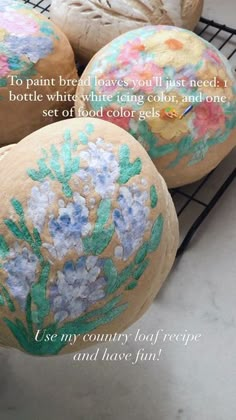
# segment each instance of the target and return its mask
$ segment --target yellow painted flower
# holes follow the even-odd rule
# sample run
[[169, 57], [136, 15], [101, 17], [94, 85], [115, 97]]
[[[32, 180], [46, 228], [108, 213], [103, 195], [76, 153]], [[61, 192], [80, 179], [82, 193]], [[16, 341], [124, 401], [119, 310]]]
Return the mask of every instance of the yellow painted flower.
[[[208, 62], [201, 71], [197, 72], [197, 79], [207, 84], [198, 89], [209, 96], [225, 96], [228, 100], [232, 100], [234, 96], [232, 89], [234, 84], [233, 80], [230, 79], [226, 71], [223, 67], [218, 68], [210, 63]], [[212, 83], [214, 86], [207, 86], [208, 82]]]
[[6, 33], [6, 31], [4, 29], [0, 28], [0, 42], [4, 40]]
[[193, 33], [180, 31], [167, 30], [165, 29], [150, 37], [145, 40], [145, 50], [155, 55], [154, 61], [161, 67], [167, 66], [169, 65], [177, 69], [180, 69], [186, 65], [186, 57], [189, 57], [190, 63], [194, 65], [198, 63], [202, 56], [204, 49], [206, 48], [202, 40], [198, 37], [193, 36]]
[[[179, 119], [179, 118], [190, 104], [190, 102], [182, 102], [182, 97], [174, 92], [172, 92], [167, 94], [175, 98], [175, 102], [146, 102], [142, 109], [147, 116], [146, 120], [152, 132], [160, 136], [166, 140], [172, 140], [180, 136], [180, 135], [187, 134], [189, 130], [187, 123], [190, 115], [186, 115], [183, 119]], [[148, 114], [151, 115], [153, 112], [153, 116], [149, 117]], [[158, 113], [161, 117], [157, 117]]]

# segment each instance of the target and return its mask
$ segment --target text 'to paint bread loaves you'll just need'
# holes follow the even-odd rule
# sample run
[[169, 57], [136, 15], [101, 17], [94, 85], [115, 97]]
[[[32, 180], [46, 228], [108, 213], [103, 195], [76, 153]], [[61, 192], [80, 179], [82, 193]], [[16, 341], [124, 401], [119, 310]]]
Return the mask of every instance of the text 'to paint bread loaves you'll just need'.
[[[63, 118], [62, 111], [71, 107], [73, 103], [69, 96], [74, 94], [75, 88], [61, 85], [63, 80], [78, 78], [75, 64], [73, 51], [65, 35], [49, 20], [25, 5], [22, 0], [0, 0], [0, 109], [1, 121], [0, 146], [18, 142], [27, 135], [43, 126]], [[56, 98], [56, 92], [64, 95], [65, 100], [60, 102]]]
[[86, 63], [98, 51], [105, 45], [113, 39], [125, 32], [149, 25], [155, 25], [159, 24], [168, 25], [173, 25], [193, 30], [199, 20], [202, 10], [203, 4], [203, 0], [105, 0], [52, 0], [51, 9], [51, 18], [65, 33], [69, 39], [77, 56]]
[[[14, 347], [34, 355], [55, 355], [82, 349], [92, 343], [84, 340], [85, 334], [96, 334], [121, 332], [138, 319], [148, 308], [168, 274], [174, 261], [178, 243], [178, 223], [174, 206], [164, 180], [159, 174], [145, 150], [123, 129], [103, 120], [83, 118], [57, 122], [35, 132], [4, 153], [0, 163], [1, 193], [4, 197], [0, 210], [0, 342], [2, 346]], [[65, 337], [76, 333], [76, 345], [72, 346]]]
[[81, 78], [77, 91], [76, 116], [86, 116], [86, 111], [91, 116], [96, 116], [112, 122], [127, 130], [131, 134], [144, 146], [170, 188], [197, 181], [216, 167], [221, 161], [236, 145], [236, 89], [235, 78], [229, 62], [214, 46], [190, 31], [174, 27], [164, 26], [152, 26], [126, 33], [114, 40], [95, 55], [86, 68]]

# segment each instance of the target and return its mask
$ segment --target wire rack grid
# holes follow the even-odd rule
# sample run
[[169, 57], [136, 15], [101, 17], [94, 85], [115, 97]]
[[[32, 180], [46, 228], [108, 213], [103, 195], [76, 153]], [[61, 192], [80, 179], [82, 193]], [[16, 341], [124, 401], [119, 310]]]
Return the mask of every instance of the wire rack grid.
[[[177, 256], [182, 255], [188, 246], [191, 240], [210, 213], [226, 191], [235, 182], [236, 174], [235, 164], [236, 154], [232, 154], [227, 158], [213, 171], [199, 182], [180, 188], [172, 189], [171, 194], [173, 198], [179, 219], [180, 226], [181, 244], [178, 251]], [[201, 17], [200, 21], [196, 29], [196, 33], [217, 47], [230, 61], [235, 72], [236, 70], [236, 29], [231, 28], [226, 25]], [[50, 0], [23, 0], [23, 1], [49, 18]]]

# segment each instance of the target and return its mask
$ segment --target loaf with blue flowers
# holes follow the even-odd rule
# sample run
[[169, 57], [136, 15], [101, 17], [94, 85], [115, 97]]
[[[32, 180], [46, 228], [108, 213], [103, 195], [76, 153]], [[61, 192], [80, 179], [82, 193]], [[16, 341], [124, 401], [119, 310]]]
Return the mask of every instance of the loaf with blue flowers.
[[[60, 76], [65, 80], [78, 78], [72, 49], [65, 35], [53, 23], [36, 11], [28, 7], [21, 0], [0, 0], [0, 104], [1, 126], [0, 145], [5, 145], [17, 142], [33, 131], [43, 126], [63, 118], [62, 111], [74, 105], [70, 95], [74, 94], [75, 86], [60, 85]], [[63, 94], [65, 98], [63, 101], [58, 101], [56, 93]]]
[[[4, 152], [0, 161], [1, 197], [0, 220], [0, 342], [2, 346], [13, 347], [34, 355], [54, 355], [79, 350], [90, 343], [83, 340], [84, 334], [97, 333], [115, 334], [122, 331], [137, 320], [149, 307], [167, 276], [173, 264], [178, 244], [178, 221], [172, 200], [165, 184], [145, 150], [124, 130], [108, 122], [96, 119], [82, 118], [58, 122], [38, 130]], [[72, 346], [65, 338], [72, 334], [77, 336], [76, 345]]]

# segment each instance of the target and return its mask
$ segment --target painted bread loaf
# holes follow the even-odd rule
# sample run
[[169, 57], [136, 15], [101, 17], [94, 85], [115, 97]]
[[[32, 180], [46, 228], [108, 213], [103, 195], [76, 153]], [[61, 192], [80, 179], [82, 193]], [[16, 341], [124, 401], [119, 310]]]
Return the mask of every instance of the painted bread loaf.
[[[1, 126], [0, 145], [5, 145], [17, 142], [27, 135], [43, 126], [63, 118], [62, 110], [69, 108], [74, 104], [68, 95], [75, 93], [75, 86], [60, 86], [60, 75], [63, 80], [70, 79], [77, 79], [77, 72], [74, 60], [74, 53], [65, 35], [49, 20], [25, 5], [21, 0], [0, 0], [0, 115], [3, 122]], [[57, 92], [64, 95], [65, 101], [59, 102], [55, 96]]]
[[170, 188], [193, 182], [201, 178], [217, 166], [220, 162], [236, 145], [236, 86], [234, 76], [228, 61], [214, 46], [190, 31], [169, 26], [154, 26], [129, 32], [119, 37], [106, 46], [92, 59], [82, 75], [77, 91], [76, 116], [90, 115], [99, 117], [112, 122], [127, 130], [144, 146]]
[[[6, 152], [0, 161], [1, 198], [0, 221], [0, 342], [2, 346], [14, 347], [34, 355], [52, 355], [79, 350], [88, 345], [89, 341], [84, 341], [85, 334], [94, 333], [99, 334], [121, 332], [140, 317], [148, 308], [168, 274], [174, 261], [178, 243], [178, 223], [174, 207], [165, 183], [146, 152], [127, 132], [113, 124], [97, 119], [75, 119], [49, 125], [33, 133]], [[74, 347], [65, 338], [74, 333], [78, 339]]]

